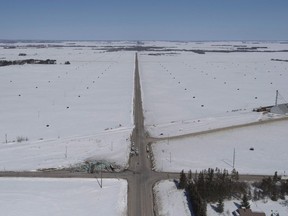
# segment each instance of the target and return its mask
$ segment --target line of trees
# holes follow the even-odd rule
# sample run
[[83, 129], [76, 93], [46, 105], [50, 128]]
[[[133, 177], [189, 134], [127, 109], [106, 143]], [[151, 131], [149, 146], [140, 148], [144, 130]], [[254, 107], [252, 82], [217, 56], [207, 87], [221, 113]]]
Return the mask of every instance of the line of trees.
[[202, 197], [198, 190], [196, 185], [191, 182], [192, 183], [189, 183], [186, 190], [187, 190], [189, 196], [189, 200], [190, 200], [192, 205], [194, 214], [198, 216], [207, 216], [207, 203]]
[[206, 216], [207, 202], [217, 202], [217, 208], [218, 212], [223, 212], [224, 208], [223, 199], [230, 199], [233, 195], [238, 194], [246, 194], [247, 188], [247, 184], [242, 182], [238, 182], [239, 176], [238, 171], [234, 170], [229, 174], [227, 170], [221, 170], [217, 168], [215, 169], [209, 168], [208, 170], [204, 170], [194, 175], [194, 179], [192, 176], [191, 169], [188, 173], [188, 178], [183, 169], [180, 174], [179, 187], [181, 189], [186, 189], [189, 199], [192, 205], [194, 214], [198, 216]]
[[210, 168], [208, 170], [204, 170], [202, 171], [198, 174], [196, 173], [194, 180], [198, 190], [201, 196], [208, 202], [216, 202], [220, 199], [227, 199], [231, 198], [233, 194], [238, 193], [245, 193], [247, 186], [246, 184], [238, 181], [239, 177], [238, 172], [234, 169], [230, 175], [227, 170], [221, 170], [217, 168], [215, 170]]
[[244, 208], [250, 208], [249, 199], [258, 200], [268, 197], [272, 200], [276, 202], [279, 198], [284, 200], [286, 195], [288, 195], [288, 180], [284, 180], [275, 173], [273, 177], [265, 177], [259, 182], [254, 182], [251, 187], [247, 183], [239, 181], [239, 174], [235, 169], [229, 174], [227, 170], [213, 169], [209, 168], [194, 174], [192, 179], [192, 174], [191, 169], [186, 176], [183, 169], [181, 172], [178, 188], [186, 190], [187, 197], [193, 208], [194, 215], [201, 216], [207, 216], [206, 210], [207, 210], [207, 202], [218, 203], [215, 210], [221, 213], [224, 211], [224, 199], [230, 199], [234, 197], [242, 198], [241, 207]]
[[279, 199], [285, 199], [285, 195], [288, 195], [288, 180], [281, 180], [276, 171], [273, 177], [269, 177], [263, 178], [261, 182], [259, 183], [254, 183], [253, 186], [260, 189], [258, 189], [254, 190], [253, 197], [254, 200], [257, 200], [262, 199], [266, 197], [269, 197], [271, 200], [276, 201]]
[[47, 59], [45, 60], [30, 59], [26, 59], [24, 60], [18, 60], [10, 61], [4, 60], [0, 60], [0, 66], [19, 65], [28, 64], [56, 64], [56, 60]]

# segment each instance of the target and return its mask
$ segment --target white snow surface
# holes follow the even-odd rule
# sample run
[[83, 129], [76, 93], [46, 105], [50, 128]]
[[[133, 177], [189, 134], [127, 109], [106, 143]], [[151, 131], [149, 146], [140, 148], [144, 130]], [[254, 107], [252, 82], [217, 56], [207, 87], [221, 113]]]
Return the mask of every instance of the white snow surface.
[[11, 170], [16, 171], [20, 171], [27, 170], [34, 171], [38, 169], [53, 168], [61, 168], [75, 166], [75, 165], [84, 161], [91, 161], [95, 160], [100, 161], [106, 161], [111, 163], [115, 162], [119, 165], [123, 167], [127, 166], [130, 150], [130, 136], [131, 130], [123, 130], [119, 129], [108, 132], [103, 132], [89, 136], [53, 139], [40, 141], [3, 144], [1, 145], [0, 158], [0, 167], [1, 171]]
[[52, 215], [57, 216], [93, 216], [97, 215], [122, 216], [127, 215], [127, 180], [103, 179], [103, 188], [100, 188], [99, 182], [95, 179], [61, 179], [39, 178], [0, 178], [0, 210], [2, 215], [11, 216], [35, 216], [33, 215], [50, 216]]
[[148, 126], [146, 128], [150, 136], [157, 138], [168, 138], [172, 136], [177, 136], [191, 134], [208, 131], [221, 128], [229, 128], [235, 126], [241, 126], [257, 122], [270, 120], [274, 119], [285, 118], [285, 116], [271, 113], [253, 112], [246, 112], [242, 111], [237, 113], [228, 113], [223, 116], [216, 116], [192, 120], [173, 121], [169, 123], [156, 125]]
[[[130, 136], [133, 126], [132, 108], [133, 92], [134, 52], [105, 52], [104, 46], [135, 46], [136, 42], [121, 41], [71, 42], [27, 43], [0, 44], [0, 46], [17, 46], [13, 49], [0, 48], [0, 60], [39, 59], [57, 59], [57, 65], [19, 65], [0, 67], [0, 170], [32, 170], [55, 167], [67, 167], [86, 160], [104, 160], [115, 162], [123, 167], [127, 166], [129, 154]], [[280, 102], [287, 100], [288, 66], [287, 62], [271, 61], [273, 59], [288, 60], [288, 52], [263, 52], [207, 53], [200, 55], [192, 52], [172, 51], [176, 49], [235, 50], [239, 47], [248, 47], [259, 46], [261, 51], [275, 51], [288, 50], [288, 44], [279, 42], [236, 41], [212, 42], [173, 42], [145, 41], [146, 46], [162, 46], [172, 50], [165, 55], [150, 56], [158, 52], [139, 52], [139, 62], [145, 121], [145, 126], [150, 134], [155, 137], [172, 136], [255, 122], [280, 116], [250, 112], [255, 107], [274, 105], [276, 89], [284, 96]], [[276, 170], [280, 174], [287, 173], [287, 120], [268, 124], [218, 132], [177, 140], [163, 141], [152, 145], [156, 170], [163, 171], [198, 170], [211, 167], [232, 169], [233, 150], [236, 150], [235, 168], [241, 173], [262, 174], [273, 174]], [[0, 211], [12, 216], [24, 215], [127, 215], [127, 182], [123, 180], [103, 180], [104, 186], [101, 190], [96, 179], [82, 179], [0, 178]], [[189, 209], [183, 190], [177, 190], [173, 181], [162, 181], [154, 186], [160, 215], [190, 215]], [[257, 209], [269, 215], [272, 209], [278, 210], [281, 215], [287, 215], [287, 208], [276, 202], [269, 201], [264, 204], [257, 202]], [[224, 206], [231, 211], [235, 209], [233, 201], [227, 201]], [[215, 212], [208, 206], [208, 215], [214, 216]], [[29, 141], [16, 142], [18, 136]], [[64, 65], [64, 61], [70, 61], [72, 65]], [[25, 47], [27, 44], [41, 47]], [[28, 56], [18, 56], [25, 52]], [[71, 47], [54, 47], [63, 45]], [[249, 150], [253, 146], [254, 151]]]
[[149, 46], [160, 47], [165, 47], [170, 49], [174, 49], [179, 48], [177, 49], [196, 50], [219, 50], [230, 51], [237, 50], [237, 48], [245, 47], [249, 48], [254, 47], [258, 47], [258, 49], [256, 50], [263, 51], [276, 51], [287, 50], [287, 41], [174, 41], [176, 42], [168, 41], [145, 41], [145, 45]]
[[277, 122], [271, 122], [264, 124], [220, 131], [211, 133], [188, 137], [175, 140], [169, 139], [155, 143], [152, 146], [154, 157], [154, 163], [156, 171], [168, 171], [179, 172], [183, 169], [187, 171], [191, 169], [193, 171], [214, 168], [226, 169], [230, 171], [233, 169], [233, 153], [235, 148], [235, 169], [242, 174], [265, 174], [272, 175], [276, 171], [282, 175], [288, 172], [287, 144], [288, 136], [287, 132], [288, 120], [284, 120]]
[[[204, 54], [198, 54], [191, 52], [178, 52], [171, 54], [151, 56], [152, 52], [147, 52], [139, 54], [140, 66], [140, 72], [145, 121], [145, 124], [151, 136], [157, 136], [161, 133], [172, 136], [182, 134], [187, 132], [192, 133], [203, 129], [206, 130], [210, 127], [214, 128], [248, 123], [259, 120], [259, 114], [251, 113], [254, 108], [275, 105], [275, 99], [277, 89], [283, 97], [279, 98], [278, 103], [287, 103], [288, 99], [287, 87], [288, 79], [288, 62], [271, 61], [271, 59], [277, 59], [288, 60], [288, 52], [242, 52], [226, 53], [208, 52]], [[288, 44], [270, 43], [262, 46], [268, 46], [268, 50], [278, 50], [279, 46], [283, 50], [288, 50]], [[207, 46], [218, 49], [210, 43], [196, 44], [203, 47]], [[210, 125], [205, 128], [201, 127], [203, 122]], [[170, 43], [170, 46], [176, 46], [178, 43]], [[226, 42], [231, 45], [232, 42]], [[198, 126], [200, 122], [200, 129]]]
[[[15, 65], [0, 67], [0, 170], [35, 170], [40, 168], [65, 167], [81, 162], [89, 158], [113, 162], [124, 167], [128, 164], [130, 141], [130, 137], [133, 127], [133, 115], [132, 110], [135, 52], [106, 52], [94, 49], [93, 45], [98, 46], [107, 45], [107, 43], [98, 42], [79, 42], [78, 45], [86, 45], [91, 47], [50, 47], [44, 43], [45, 48], [25, 47], [18, 47], [13, 49], [7, 49], [1, 48], [0, 58], [5, 60], [26, 59], [57, 59], [57, 65]], [[29, 141], [17, 142], [20, 137]], [[26, 53], [28, 56], [19, 56], [18, 53]], [[18, 46], [30, 45], [29, 44], [17, 43]], [[64, 65], [64, 61], [69, 61], [71, 65]]]
[[[273, 119], [285, 117], [269, 113], [261, 113], [251, 112], [255, 108], [273, 106], [275, 102], [276, 89], [280, 92], [278, 104], [287, 103], [288, 99], [287, 85], [288, 81], [288, 63], [283, 61], [272, 61], [272, 59], [288, 60], [288, 52], [282, 50], [288, 50], [288, 44], [279, 42], [254, 42], [228, 41], [212, 42], [148, 42], [149, 46], [170, 47], [168, 52], [140, 52], [139, 59], [145, 126], [150, 136], [168, 139], [152, 145], [155, 163], [155, 170], [160, 171], [167, 171], [196, 170], [219, 167], [231, 170], [233, 165], [233, 152], [235, 147], [236, 155], [235, 168], [242, 174], [246, 173], [253, 174], [273, 174], [276, 170], [280, 173], [287, 172], [287, 158], [285, 154], [287, 150], [287, 122], [282, 122], [224, 131], [175, 140], [169, 138], [176, 136], [248, 124]], [[254, 46], [259, 47], [258, 51], [271, 51], [269, 52], [208, 52], [201, 54], [180, 50], [173, 52], [173, 49], [196, 49], [231, 51]], [[255, 151], [249, 151], [252, 147]]]
[[155, 195], [155, 199], [157, 211], [159, 216], [172, 216], [176, 215], [187, 216], [191, 215], [190, 212], [186, 196], [184, 194], [184, 190], [178, 190], [175, 184], [176, 183], [171, 180], [164, 180], [159, 182], [154, 186], [153, 191]]

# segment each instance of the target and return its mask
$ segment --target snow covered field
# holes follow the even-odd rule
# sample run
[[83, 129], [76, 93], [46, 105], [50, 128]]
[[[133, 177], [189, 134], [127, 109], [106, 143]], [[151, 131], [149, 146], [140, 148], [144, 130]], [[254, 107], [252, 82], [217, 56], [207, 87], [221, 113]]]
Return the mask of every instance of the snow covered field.
[[[133, 126], [133, 83], [135, 51], [105, 52], [108, 47], [117, 47], [136, 46], [135, 42], [99, 42], [22, 43], [10, 44], [18, 47], [10, 49], [0, 48], [0, 60], [39, 59], [57, 59], [57, 65], [17, 65], [0, 67], [0, 170], [35, 170], [45, 168], [54, 168], [69, 167], [87, 160], [101, 160], [118, 164], [123, 168], [127, 166], [130, 149], [130, 137]], [[270, 60], [275, 59], [288, 60], [288, 53], [280, 50], [288, 50], [288, 44], [277, 42], [163, 42], [147, 41], [143, 45], [170, 51], [146, 51], [138, 53], [145, 121], [145, 126], [152, 137], [168, 137], [266, 120], [280, 117], [272, 114], [253, 113], [251, 109], [274, 104], [276, 89], [285, 98], [279, 97], [279, 103], [287, 102], [288, 62]], [[234, 148], [236, 153], [235, 168], [242, 174], [272, 174], [277, 170], [279, 175], [287, 173], [287, 120], [267, 124], [223, 131], [176, 140], [162, 141], [152, 145], [156, 171], [184, 171], [218, 167], [231, 170], [233, 165], [233, 154]], [[15, 215], [26, 213], [30, 215], [92, 215], [125, 215], [127, 206], [127, 181], [104, 180], [104, 188], [100, 189], [96, 180], [70, 179], [50, 179], [0, 178], [0, 210]], [[154, 187], [159, 215], [189, 215], [189, 209], [183, 191], [177, 189], [173, 181], [162, 181]], [[258, 51], [272, 51], [268, 52], [228, 52], [247, 47], [259, 46]], [[225, 52], [208, 52], [201, 54], [185, 51], [180, 49], [216, 50]], [[267, 202], [267, 209], [281, 207]], [[214, 216], [213, 209], [208, 206], [209, 215]], [[227, 202], [226, 206], [232, 209], [233, 203]], [[283, 208], [283, 214], [287, 214], [287, 208]], [[27, 56], [18, 56], [24, 52]], [[66, 60], [72, 64], [65, 65]]]
[[183, 169], [187, 171], [191, 169], [192, 171], [210, 168], [215, 168], [226, 169], [231, 171], [233, 166], [233, 153], [235, 147], [235, 168], [241, 174], [264, 174], [273, 175], [276, 170], [281, 175], [288, 172], [287, 144], [288, 136], [287, 132], [288, 120], [284, 120], [278, 122], [227, 130], [174, 140], [161, 141], [152, 145], [153, 151], [155, 158], [155, 169], [159, 171], [172, 171], [179, 172]]
[[[198, 54], [191, 52], [175, 52], [171, 51], [164, 55], [148, 55], [156, 53], [151, 52], [141, 53], [139, 58], [140, 62], [141, 79], [143, 92], [143, 101], [145, 120], [145, 124], [151, 136], [159, 136], [160, 133], [171, 136], [179, 134], [179, 128], [184, 128], [186, 132], [194, 132], [198, 130], [198, 125], [202, 128], [202, 122], [208, 123], [212, 122], [216, 128], [218, 124], [232, 125], [236, 125], [240, 123], [255, 121], [259, 121], [259, 116], [251, 113], [252, 109], [262, 106], [274, 105], [275, 101], [275, 93], [277, 89], [287, 100], [279, 100], [279, 103], [287, 102], [288, 98], [287, 88], [288, 78], [288, 62], [271, 61], [271, 59], [277, 59], [288, 60], [288, 52], [235, 52], [231, 53], [209, 52], [202, 54]], [[208, 43], [187, 43], [186, 45], [182, 43], [170, 43], [166, 42], [167, 47], [174, 48], [178, 46], [182, 48], [196, 48], [220, 50], [230, 50], [230, 46], [219, 46], [227, 42]], [[288, 50], [288, 45], [279, 43], [261, 43], [256, 46], [267, 46], [267, 50]], [[241, 42], [235, 42], [234, 45], [240, 46]], [[234, 42], [228, 42], [226, 44], [232, 46]], [[230, 116], [234, 117], [228, 122]], [[250, 46], [254, 46], [251, 42]]]
[[171, 180], [167, 180], [159, 182], [154, 186], [153, 191], [155, 195], [155, 201], [157, 205], [157, 211], [159, 216], [171, 216], [176, 215], [187, 216], [191, 215], [190, 212], [186, 196], [184, 194], [184, 190], [178, 190], [175, 184], [176, 183]]
[[[275, 105], [276, 89], [281, 93], [278, 103], [288, 103], [288, 63], [283, 61], [272, 61], [271, 59], [288, 60], [288, 53], [280, 50], [288, 50], [288, 44], [277, 42], [223, 42], [175, 43], [163, 42], [158, 44], [152, 41], [150, 45], [170, 47], [166, 54], [159, 52], [147, 52], [139, 54], [145, 122], [146, 127], [151, 137], [167, 138], [180, 135], [205, 131], [267, 120], [282, 117], [278, 115], [252, 112], [254, 108]], [[198, 136], [189, 138], [159, 142], [152, 145], [155, 163], [155, 170], [160, 171], [172, 171], [179, 172], [183, 169], [198, 170], [211, 167], [231, 169], [233, 165], [233, 150], [236, 149], [236, 168], [240, 173], [261, 174], [272, 174], [276, 171], [283, 174], [287, 169], [287, 156], [283, 153], [288, 151], [286, 144], [288, 138], [286, 134], [287, 122], [282, 122], [258, 126]], [[229, 52], [219, 52], [220, 51], [231, 51], [254, 46], [260, 47], [258, 51], [271, 51], [269, 52]], [[181, 51], [181, 49], [200, 49], [210, 51], [203, 54], [198, 54], [193, 52]], [[255, 151], [249, 151], [252, 146]], [[178, 51], [172, 51], [179, 47]], [[219, 50], [213, 53], [212, 50]]]
[[[107, 52], [95, 48], [109, 44], [98, 42], [78, 42], [72, 47], [50, 47], [44, 43], [45, 48], [23, 47], [12, 49], [0, 48], [0, 59], [10, 60], [23, 59], [57, 59], [57, 65], [15, 65], [0, 67], [0, 154], [0, 170], [33, 170], [41, 168], [69, 166], [83, 161], [91, 157], [116, 163], [124, 167], [127, 166], [129, 154], [130, 136], [133, 126], [132, 110], [134, 63], [135, 52]], [[70, 43], [66, 42], [52, 45], [66, 45]], [[22, 46], [27, 44], [17, 43], [12, 45]], [[64, 65], [64, 61], [69, 61], [71, 65]], [[19, 53], [25, 53], [27, 56], [19, 56]], [[17, 143], [17, 140], [25, 140]]]
[[272, 51], [276, 51], [287, 50], [287, 41], [145, 41], [145, 45], [148, 46], [161, 47], [165, 47], [171, 49], [183, 49], [187, 50], [191, 49], [196, 50], [215, 50], [230, 51], [237, 50], [243, 48], [248, 48], [257, 47], [257, 50], [261, 51], [265, 51], [269, 50]]
[[84, 161], [106, 161], [111, 163], [115, 162], [123, 168], [127, 166], [130, 149], [130, 130], [120, 130], [112, 130], [109, 132], [96, 133], [90, 136], [76, 137], [63, 138], [39, 141], [15, 143], [7, 144], [2, 144], [0, 149], [0, 167], [1, 171], [11, 170], [16, 171], [28, 170], [33, 171], [38, 169], [72, 167]]
[[125, 180], [105, 179], [103, 181], [103, 188], [100, 187], [96, 179], [71, 179], [15, 178], [0, 178], [0, 210], [2, 215], [17, 216], [28, 216], [35, 215], [48, 216], [52, 215], [57, 216], [92, 216], [99, 215], [97, 216], [108, 215], [123, 216], [127, 214], [127, 183]]

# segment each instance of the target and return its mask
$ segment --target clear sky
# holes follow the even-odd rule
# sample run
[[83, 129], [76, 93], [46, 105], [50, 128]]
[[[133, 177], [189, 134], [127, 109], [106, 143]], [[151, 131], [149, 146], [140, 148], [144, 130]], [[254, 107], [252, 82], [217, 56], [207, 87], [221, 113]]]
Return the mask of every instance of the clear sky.
[[67, 40], [288, 40], [288, 0], [22, 0], [21, 0], [0, 0], [0, 39], [34, 39]]

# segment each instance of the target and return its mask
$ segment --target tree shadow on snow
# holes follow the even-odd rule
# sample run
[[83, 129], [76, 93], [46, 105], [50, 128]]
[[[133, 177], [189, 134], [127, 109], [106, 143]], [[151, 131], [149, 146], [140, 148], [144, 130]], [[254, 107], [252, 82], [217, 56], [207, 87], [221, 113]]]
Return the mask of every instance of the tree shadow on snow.
[[173, 181], [177, 189], [179, 189], [179, 181], [175, 179]]
[[211, 208], [216, 212], [218, 212], [218, 210], [217, 205], [213, 204], [210, 204]]
[[[189, 194], [185, 188], [184, 193], [184, 194], [186, 198], [189, 210], [190, 210], [191, 216], [196, 216], [193, 211], [193, 208], [192, 203], [189, 197]], [[174, 179], [173, 181], [177, 189], [179, 189], [179, 181], [178, 181]]]
[[233, 202], [234, 204], [237, 208], [237, 209], [241, 208], [241, 205], [239, 203]]
[[184, 192], [184, 193], [186, 197], [188, 205], [189, 211], [190, 209], [191, 216], [196, 216], [193, 211], [193, 208], [191, 200], [188, 192], [187, 191], [186, 189]]
[[[96, 178], [96, 180], [100, 188], [102, 188], [103, 183], [100, 178], [100, 182], [98, 178]], [[101, 183], [102, 183], [102, 184], [101, 185]]]

